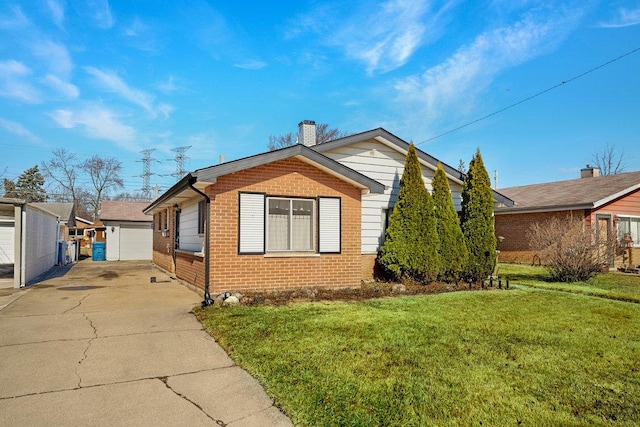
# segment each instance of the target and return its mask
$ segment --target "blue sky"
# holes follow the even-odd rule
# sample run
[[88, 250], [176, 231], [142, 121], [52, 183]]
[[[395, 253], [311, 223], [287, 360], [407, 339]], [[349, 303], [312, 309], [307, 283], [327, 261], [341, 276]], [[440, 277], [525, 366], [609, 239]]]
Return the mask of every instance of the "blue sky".
[[382, 127], [456, 168], [460, 159], [467, 163], [479, 147], [491, 176], [497, 169], [500, 187], [577, 178], [582, 167], [609, 143], [625, 153], [627, 171], [640, 170], [640, 50], [522, 104], [445, 136], [432, 138], [533, 95], [640, 47], [640, 0], [555, 0], [419, 1], [304, 1], [288, 2], [45, 0], [9, 1], [0, 4], [0, 172], [12, 180], [26, 169], [50, 158], [52, 149], [65, 147], [83, 159], [94, 154], [117, 157], [124, 166], [125, 191], [134, 192], [142, 188], [142, 149], [154, 149], [151, 182], [166, 190], [174, 181], [176, 147], [188, 146], [186, 168], [192, 170], [218, 163], [220, 154], [231, 160], [266, 151], [268, 136], [297, 131], [300, 120], [314, 120], [351, 133]]

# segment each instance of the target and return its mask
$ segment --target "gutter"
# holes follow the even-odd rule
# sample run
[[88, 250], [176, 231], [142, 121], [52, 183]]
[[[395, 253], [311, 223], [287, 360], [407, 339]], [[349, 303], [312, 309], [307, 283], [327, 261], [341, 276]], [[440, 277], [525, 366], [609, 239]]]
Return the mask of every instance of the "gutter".
[[210, 229], [210, 199], [208, 195], [193, 186], [193, 185], [197, 180], [196, 176], [188, 180], [188, 186], [194, 191], [203, 197], [206, 203], [205, 215], [206, 219], [205, 230], [205, 270], [204, 281], [205, 279], [204, 292], [204, 298], [201, 304], [203, 308], [214, 303], [210, 295]]

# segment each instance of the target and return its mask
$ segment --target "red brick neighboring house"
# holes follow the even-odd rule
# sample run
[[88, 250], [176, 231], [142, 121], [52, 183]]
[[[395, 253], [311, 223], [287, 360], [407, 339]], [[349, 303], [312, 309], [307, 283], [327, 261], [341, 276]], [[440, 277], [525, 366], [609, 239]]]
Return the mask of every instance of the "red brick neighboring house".
[[[611, 236], [616, 238], [620, 244], [625, 233], [630, 233], [633, 238], [633, 256], [634, 264], [640, 263], [640, 171], [599, 177], [598, 169], [588, 167], [582, 170], [580, 179], [499, 189], [501, 193], [515, 202], [514, 207], [500, 207], [495, 209], [496, 235], [505, 239], [498, 244], [500, 261], [511, 262], [532, 263], [536, 251], [529, 247], [527, 233], [533, 223], [543, 221], [551, 217], [570, 215], [583, 221], [585, 227], [594, 227], [594, 231], [604, 238]], [[622, 256], [624, 251], [620, 250], [611, 262], [611, 266], [621, 266], [627, 260]]]
[[189, 174], [143, 210], [154, 218], [153, 247], [153, 263], [173, 273], [179, 278], [212, 294], [230, 291], [251, 290], [272, 290], [309, 287], [344, 287], [359, 286], [361, 277], [361, 198], [363, 194], [384, 192], [385, 186], [303, 145], [293, 146], [198, 170]]

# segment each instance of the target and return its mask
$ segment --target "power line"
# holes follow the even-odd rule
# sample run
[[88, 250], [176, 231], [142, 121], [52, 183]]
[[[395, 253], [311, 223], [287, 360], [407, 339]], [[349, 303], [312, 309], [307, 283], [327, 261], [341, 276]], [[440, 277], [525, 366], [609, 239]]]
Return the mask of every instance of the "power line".
[[416, 145], [420, 145], [426, 143], [464, 128], [472, 125], [493, 116], [517, 106], [528, 101], [544, 94], [567, 84], [606, 66], [611, 64], [628, 56], [639, 51], [640, 51], [640, 46], [619, 56], [575, 76], [563, 81], [560, 83], [539, 92], [526, 98], [486, 115], [460, 126], [415, 144]]

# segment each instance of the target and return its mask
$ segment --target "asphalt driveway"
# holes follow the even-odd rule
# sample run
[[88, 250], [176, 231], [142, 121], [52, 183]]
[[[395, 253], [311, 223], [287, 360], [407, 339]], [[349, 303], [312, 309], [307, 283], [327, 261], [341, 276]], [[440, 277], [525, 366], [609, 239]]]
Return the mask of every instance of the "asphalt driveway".
[[[200, 302], [200, 297], [146, 262], [94, 262], [89, 259], [81, 261], [70, 268], [55, 270], [50, 278], [28, 289], [0, 296], [0, 425], [143, 425], [290, 426], [291, 422], [272, 403], [258, 382], [237, 366], [202, 328], [189, 311]], [[155, 284], [149, 279], [156, 276]]]

